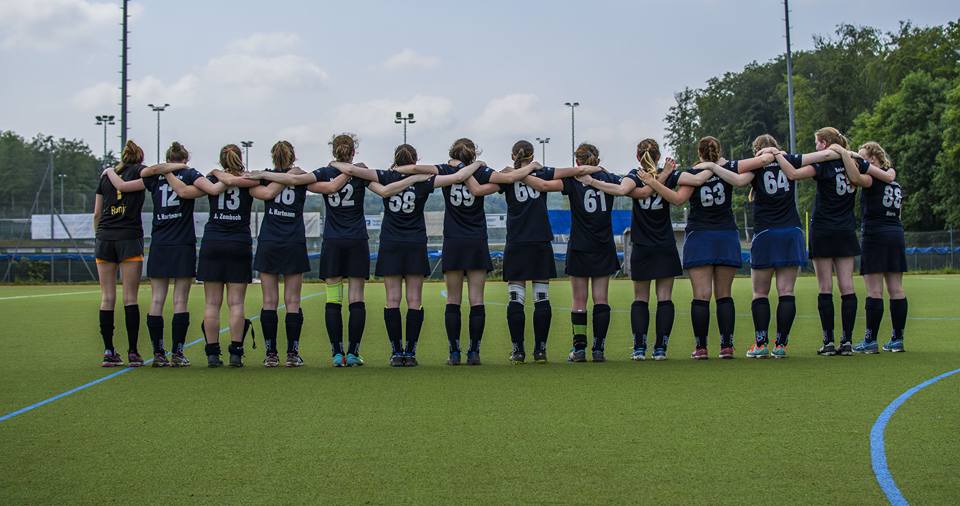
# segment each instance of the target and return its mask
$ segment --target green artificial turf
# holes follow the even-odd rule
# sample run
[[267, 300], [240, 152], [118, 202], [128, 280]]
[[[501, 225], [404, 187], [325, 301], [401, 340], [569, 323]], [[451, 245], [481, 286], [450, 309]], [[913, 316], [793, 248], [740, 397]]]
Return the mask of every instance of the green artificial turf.
[[[187, 349], [192, 369], [144, 369], [132, 371], [0, 423], [0, 504], [145, 502], [150, 503], [548, 503], [877, 504], [886, 501], [871, 470], [869, 430], [884, 407], [905, 390], [929, 378], [960, 367], [960, 276], [916, 275], [905, 278], [910, 307], [905, 354], [827, 358], [814, 355], [820, 339], [815, 279], [801, 278], [797, 288], [798, 316], [786, 361], [743, 359], [752, 338], [749, 279], [737, 279], [733, 290], [737, 308], [737, 360], [718, 361], [716, 332], [711, 335], [710, 361], [690, 361], [689, 281], [676, 283], [677, 319], [667, 362], [630, 362], [629, 312], [633, 286], [627, 281], [611, 282], [612, 323], [607, 342], [608, 363], [568, 364], [570, 285], [562, 280], [552, 284], [553, 321], [547, 365], [509, 365], [504, 283], [487, 284], [487, 318], [482, 367], [447, 367], [441, 283], [424, 286], [425, 319], [417, 368], [393, 369], [386, 366], [389, 349], [382, 320], [383, 286], [369, 284], [363, 368], [332, 369], [323, 321], [323, 284], [304, 286], [305, 328], [301, 346], [306, 368], [268, 370], [260, 366], [263, 349], [247, 347], [247, 368], [207, 370], [201, 344]], [[96, 286], [0, 287], [0, 416], [114, 372], [100, 368]], [[915, 394], [890, 420], [886, 442], [889, 466], [906, 499], [919, 504], [955, 504], [960, 494], [960, 374]], [[192, 292], [190, 342], [199, 336], [203, 292], [198, 285]], [[246, 315], [259, 314], [260, 287], [249, 287]], [[122, 312], [118, 311], [116, 344], [125, 352]], [[860, 311], [856, 333], [862, 335], [864, 289], [858, 284]], [[532, 304], [527, 311], [528, 354], [532, 343]], [[141, 353], [150, 351], [145, 325], [141, 332]], [[149, 302], [149, 287], [140, 289], [143, 313]], [[883, 341], [889, 335], [889, 313], [880, 332]], [[280, 348], [285, 347], [281, 317]]]

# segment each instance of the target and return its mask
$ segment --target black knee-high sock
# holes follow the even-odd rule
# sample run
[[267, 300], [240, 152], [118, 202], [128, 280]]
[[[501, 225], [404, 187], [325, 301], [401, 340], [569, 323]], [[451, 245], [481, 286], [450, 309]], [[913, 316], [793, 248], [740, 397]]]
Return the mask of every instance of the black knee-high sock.
[[524, 305], [515, 301], [509, 301], [507, 309], [507, 321], [513, 349], [514, 351], [524, 352], [524, 342], [525, 320]]
[[114, 310], [99, 310], [99, 327], [105, 350], [111, 352], [115, 351], [113, 342], [114, 326]]
[[668, 347], [669, 337], [672, 332], [673, 325], [675, 320], [675, 306], [671, 299], [663, 301], [658, 301], [656, 313], [656, 335], [655, 348], [665, 349]]
[[125, 324], [128, 340], [128, 349], [132, 352], [138, 352], [137, 348], [140, 326], [140, 318], [139, 307], [136, 303], [131, 305], [124, 306], [125, 320]]
[[299, 343], [302, 331], [304, 320], [302, 309], [301, 307], [297, 313], [287, 313], [285, 316], [285, 327], [287, 338], [287, 353], [299, 352]]
[[349, 314], [348, 327], [348, 353], [355, 355], [359, 355], [360, 346], [364, 332], [366, 316], [365, 304], [363, 301], [350, 303], [348, 307]]
[[402, 322], [400, 308], [384, 308], [384, 320], [387, 333], [391, 346], [393, 354], [403, 353], [402, 332]]
[[857, 295], [854, 293], [842, 295], [841, 300], [841, 309], [842, 333], [841, 342], [851, 342], [855, 324], [858, 301]]
[[755, 341], [757, 346], [768, 344], [768, 333], [771, 316], [770, 304], [767, 297], [753, 299], [751, 307], [755, 330]]
[[719, 334], [720, 334], [721, 347], [732, 347], [734, 343], [735, 313], [735, 309], [734, 300], [730, 297], [725, 297], [716, 300], [717, 317]]
[[571, 314], [571, 319], [573, 339], [573, 348], [576, 350], [585, 350], [587, 345], [587, 316], [586, 312], [579, 312], [573, 311]]
[[611, 308], [608, 304], [595, 304], [593, 310], [593, 321], [594, 339], [592, 351], [603, 351], [605, 348], [605, 342], [610, 322]]
[[535, 303], [533, 318], [533, 325], [535, 341], [535, 351], [545, 351], [552, 318], [552, 308], [549, 300], [543, 300]]
[[461, 315], [461, 309], [459, 304], [446, 304], [445, 314], [444, 315], [445, 327], [448, 339], [449, 351], [451, 353], [460, 351]]
[[890, 299], [890, 306], [892, 329], [892, 337], [897, 340], [902, 340], [904, 337], [904, 332], [908, 309], [907, 298], [901, 299]]
[[479, 352], [485, 326], [485, 305], [476, 305], [470, 307], [469, 320], [470, 346], [468, 351], [473, 352]]
[[163, 344], [164, 322], [162, 315], [152, 315], [148, 314], [146, 323], [153, 349], [153, 354], [161, 353], [164, 351]]
[[173, 313], [172, 322], [171, 326], [172, 330], [172, 352], [177, 353], [182, 353], [185, 343], [190, 321], [190, 316], [189, 312], [185, 312], [181, 313]]
[[834, 342], [834, 314], [833, 295], [822, 293], [818, 295], [818, 308], [823, 334], [823, 343], [825, 344]]
[[276, 310], [261, 309], [260, 318], [262, 332], [266, 350], [266, 353], [277, 353], [277, 339], [279, 320], [278, 315]]
[[424, 311], [422, 308], [418, 309], [410, 309], [408, 308], [406, 316], [406, 332], [407, 336], [406, 349], [406, 353], [411, 354], [416, 354], [418, 342], [424, 318]]
[[343, 328], [342, 305], [338, 303], [331, 303], [329, 302], [325, 304], [325, 324], [331, 348], [332, 355], [343, 354]]
[[691, 316], [693, 331], [697, 348], [706, 348], [710, 316], [710, 308], [709, 301], [704, 300], [694, 299], [691, 303]]
[[883, 299], [877, 298], [867, 297], [865, 303], [865, 341], [870, 342], [876, 342], [879, 332], [879, 328], [882, 320], [884, 309]]
[[776, 344], [782, 346], [787, 346], [789, 337], [796, 314], [796, 309], [795, 296], [791, 295], [787, 296], [780, 296], [778, 300], [777, 313], [777, 333]]
[[645, 348], [647, 344], [647, 338], [649, 323], [649, 306], [647, 301], [634, 300], [631, 306], [631, 327], [633, 338], [633, 345], [634, 349]]

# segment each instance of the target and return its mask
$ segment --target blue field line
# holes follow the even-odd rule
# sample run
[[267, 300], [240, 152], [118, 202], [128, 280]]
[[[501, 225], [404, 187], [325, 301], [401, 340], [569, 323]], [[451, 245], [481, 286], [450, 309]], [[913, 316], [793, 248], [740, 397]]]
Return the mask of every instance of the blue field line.
[[[36, 409], [76, 393], [127, 373], [138, 368], [125, 367], [125, 368], [77, 387], [71, 389], [33, 404], [6, 414], [0, 417], [0, 423], [4, 422], [17, 416]], [[206, 340], [202, 337], [183, 345], [187, 348]], [[318, 292], [301, 298], [301, 301], [313, 298], [324, 293]], [[219, 328], [219, 335], [229, 330], [229, 326]], [[151, 364], [154, 359], [149, 359], [144, 362], [144, 366]], [[259, 319], [259, 315], [254, 315], [249, 318], [251, 321]], [[282, 304], [277, 309], [281, 309], [286, 306]]]
[[960, 369], [956, 369], [930, 379], [911, 388], [899, 396], [885, 408], [877, 419], [870, 432], [870, 444], [872, 468], [878, 483], [890, 503], [897, 506], [909, 504], [898, 488], [889, 469], [885, 452], [885, 443], [884, 438], [886, 426], [893, 415], [910, 397], [929, 386], [953, 375], [960, 373]]

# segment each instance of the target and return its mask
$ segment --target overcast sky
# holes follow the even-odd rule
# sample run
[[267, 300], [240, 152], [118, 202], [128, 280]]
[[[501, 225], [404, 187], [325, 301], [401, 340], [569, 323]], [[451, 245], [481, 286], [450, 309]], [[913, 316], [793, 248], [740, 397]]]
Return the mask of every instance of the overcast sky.
[[[161, 144], [178, 139], [192, 151], [194, 164], [204, 172], [213, 167], [222, 144], [253, 140], [252, 167], [269, 165], [269, 147], [280, 138], [292, 141], [304, 169], [326, 164], [330, 157], [327, 143], [333, 134], [350, 131], [361, 137], [359, 159], [374, 167], [388, 166], [403, 131], [391, 121], [396, 111], [414, 112], [418, 122], [410, 127], [409, 138], [425, 163], [445, 162], [448, 145], [457, 137], [471, 136], [483, 150], [482, 159], [499, 168], [508, 162], [514, 140], [551, 137], [545, 162], [552, 165], [570, 164], [570, 114], [563, 102], [578, 100], [576, 140], [596, 143], [606, 166], [620, 173], [634, 166], [635, 143], [648, 135], [663, 140], [663, 118], [678, 89], [702, 86], [707, 78], [740, 69], [752, 60], [767, 61], [784, 51], [782, 2], [769, 0], [727, 1], [718, 0], [547, 2], [317, 1], [274, 0], [269, 2], [165, 0], [131, 3], [130, 136], [144, 147], [149, 161], [156, 157], [156, 118], [146, 103], [172, 103], [162, 117]], [[119, 114], [119, 1], [79, 0], [0, 0], [0, 127], [31, 138], [36, 132], [86, 140], [98, 154], [102, 149], [102, 129], [94, 124], [94, 114]], [[918, 25], [942, 24], [959, 16], [955, 1], [917, 0], [907, 3], [890, 0], [856, 1], [796, 0], [791, 3], [794, 49], [810, 49], [814, 34], [829, 34], [841, 21], [893, 30], [906, 18]], [[118, 126], [109, 129], [110, 149], [118, 149]]]

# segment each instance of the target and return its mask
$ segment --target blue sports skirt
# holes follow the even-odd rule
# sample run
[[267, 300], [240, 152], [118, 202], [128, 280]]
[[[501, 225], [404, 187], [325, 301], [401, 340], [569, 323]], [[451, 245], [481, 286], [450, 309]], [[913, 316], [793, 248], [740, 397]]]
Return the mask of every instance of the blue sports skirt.
[[756, 269], [767, 269], [783, 267], [802, 266], [806, 264], [807, 256], [805, 249], [804, 236], [802, 230], [798, 227], [782, 227], [762, 230], [753, 237], [751, 248], [751, 268]]
[[703, 231], [690, 231], [686, 233], [683, 249], [683, 268], [687, 269], [706, 265], [725, 266], [740, 268], [742, 264], [739, 235], [737, 230], [707, 230]]

